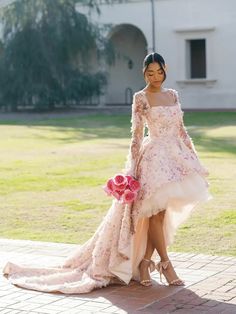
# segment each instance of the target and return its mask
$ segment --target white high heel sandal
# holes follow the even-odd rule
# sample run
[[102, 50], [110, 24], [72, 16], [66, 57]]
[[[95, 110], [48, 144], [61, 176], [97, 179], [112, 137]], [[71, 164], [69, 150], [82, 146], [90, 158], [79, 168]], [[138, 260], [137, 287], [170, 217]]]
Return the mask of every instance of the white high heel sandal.
[[169, 281], [165, 275], [166, 274], [163, 274], [163, 270], [166, 270], [168, 267], [170, 263], [170, 261], [168, 260], [163, 262], [161, 261], [156, 264], [156, 268], [157, 270], [160, 274], [160, 279], [161, 283], [163, 283], [162, 278], [162, 273], [165, 277], [169, 285], [180, 286], [181, 286], [185, 285], [184, 281], [179, 278], [177, 278], [171, 281]]
[[[140, 267], [140, 265], [144, 260], [147, 264], [148, 262], [148, 268], [150, 272], [150, 273], [154, 271], [156, 268], [154, 261], [147, 259], [142, 259], [142, 260], [139, 265], [139, 269]], [[141, 280], [140, 283], [142, 285], [147, 287], [152, 285], [152, 283], [151, 279], [143, 279], [145, 280]]]

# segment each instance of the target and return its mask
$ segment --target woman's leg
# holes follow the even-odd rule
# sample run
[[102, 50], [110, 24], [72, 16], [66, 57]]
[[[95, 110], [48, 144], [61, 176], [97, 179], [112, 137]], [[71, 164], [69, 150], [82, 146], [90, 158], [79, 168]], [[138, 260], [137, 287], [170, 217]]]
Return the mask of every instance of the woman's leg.
[[165, 213], [165, 209], [157, 214], [150, 217], [149, 222], [149, 231], [150, 239], [154, 247], [157, 251], [161, 259], [161, 261], [165, 261], [168, 260], [168, 255], [166, 246], [165, 241], [163, 229], [163, 225]]
[[150, 235], [148, 230], [148, 235], [147, 244], [146, 251], [144, 257], [144, 259], [146, 259], [150, 260], [152, 256], [154, 251], [154, 247], [151, 240]]
[[150, 262], [149, 262], [152, 256], [154, 249], [154, 247], [151, 240], [149, 232], [148, 231], [148, 235], [146, 251], [143, 259], [140, 263], [139, 266], [140, 276], [140, 280], [141, 282], [147, 280], [147, 281], [151, 281], [149, 270], [148, 268], [150, 264]]
[[[154, 248], [156, 249], [160, 257], [162, 263], [163, 262], [170, 260], [169, 259], [167, 251], [167, 247], [165, 243], [163, 224], [165, 215], [165, 209], [157, 214], [150, 217], [149, 222], [149, 231], [150, 239]], [[167, 268], [164, 270], [163, 268], [163, 273], [169, 283], [173, 281], [174, 280], [178, 279], [178, 277], [171, 263], [169, 263]], [[179, 283], [177, 280], [177, 284], [181, 284], [182, 282], [179, 278]]]

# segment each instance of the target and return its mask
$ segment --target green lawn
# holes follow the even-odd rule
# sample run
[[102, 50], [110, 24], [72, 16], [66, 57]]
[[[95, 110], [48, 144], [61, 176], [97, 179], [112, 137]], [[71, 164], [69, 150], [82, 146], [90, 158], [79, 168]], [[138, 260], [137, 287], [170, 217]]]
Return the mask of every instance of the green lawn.
[[[123, 169], [128, 150], [130, 135], [130, 117], [126, 114], [121, 115], [104, 115], [74, 116], [73, 118], [31, 119], [18, 119], [10, 121], [0, 121], [0, 211], [1, 215], [0, 226], [0, 237], [75, 243], [82, 243], [91, 236], [102, 219], [111, 203], [111, 199], [102, 191], [102, 186], [108, 178]], [[169, 249], [174, 251], [197, 252], [213, 254], [236, 255], [236, 195], [235, 191], [236, 177], [236, 123], [236, 113], [225, 112], [201, 113], [185, 113], [185, 121], [203, 163], [210, 170], [210, 190], [214, 197], [211, 201], [196, 209], [187, 223], [179, 229], [174, 245]]]

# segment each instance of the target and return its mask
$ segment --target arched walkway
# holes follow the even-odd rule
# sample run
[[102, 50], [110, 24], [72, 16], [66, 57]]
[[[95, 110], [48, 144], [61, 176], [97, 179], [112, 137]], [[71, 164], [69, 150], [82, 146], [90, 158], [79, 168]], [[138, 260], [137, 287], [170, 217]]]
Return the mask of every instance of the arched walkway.
[[142, 75], [142, 62], [147, 52], [147, 42], [145, 37], [141, 30], [135, 26], [130, 24], [122, 24], [114, 27], [109, 34], [109, 36], [114, 46], [116, 55], [115, 63], [111, 66], [108, 67], [108, 82], [106, 100], [106, 104], [130, 104], [132, 100], [132, 94], [144, 86], [144, 81]]

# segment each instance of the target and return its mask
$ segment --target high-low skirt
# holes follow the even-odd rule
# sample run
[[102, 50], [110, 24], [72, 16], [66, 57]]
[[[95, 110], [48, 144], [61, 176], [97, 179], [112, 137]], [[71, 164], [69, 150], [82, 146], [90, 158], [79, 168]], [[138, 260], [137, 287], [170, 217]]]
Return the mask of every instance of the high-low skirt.
[[206, 178], [208, 172], [201, 164], [194, 150], [189, 149], [180, 138], [171, 137], [155, 138], [147, 137], [144, 141], [141, 150], [136, 171], [136, 176], [141, 185], [141, 190], [135, 203], [134, 206], [138, 212], [139, 219], [151, 217], [161, 211], [165, 210], [164, 225], [164, 233], [167, 247], [173, 242], [175, 232], [181, 223], [187, 219], [196, 205], [207, 201], [212, 198], [208, 190], [209, 184]]
[[40, 291], [53, 292], [57, 291], [68, 294], [81, 293], [87, 293], [93, 289], [106, 286], [117, 279], [128, 284], [131, 279], [139, 280], [138, 266], [145, 253], [149, 223], [149, 217], [165, 209], [164, 224], [164, 234], [167, 247], [171, 244], [178, 226], [186, 220], [195, 206], [201, 202], [207, 201], [211, 197], [208, 191], [208, 184], [206, 180], [207, 171], [200, 163], [195, 153], [185, 146], [183, 142], [173, 139], [169, 140], [149, 139], [143, 142], [136, 171], [136, 175], [141, 184], [141, 189], [133, 205], [122, 204], [114, 200], [105, 217], [91, 239], [77, 249], [72, 255], [67, 258], [63, 264], [55, 267], [49, 267], [40, 265], [36, 268], [31, 265], [22, 266], [14, 263], [7, 263], [3, 270], [13, 284], [26, 288]]

